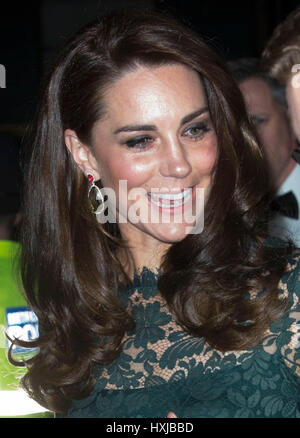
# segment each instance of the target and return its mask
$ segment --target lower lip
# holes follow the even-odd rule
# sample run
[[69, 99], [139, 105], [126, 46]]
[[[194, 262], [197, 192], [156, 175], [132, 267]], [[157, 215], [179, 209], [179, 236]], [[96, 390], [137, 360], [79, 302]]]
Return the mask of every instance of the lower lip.
[[159, 206], [153, 202], [148, 198], [149, 203], [155, 208], [161, 212], [168, 212], [168, 214], [174, 214], [182, 213], [186, 208], [190, 208], [193, 203], [194, 200], [196, 195], [196, 186], [192, 186], [192, 193], [190, 198], [187, 202], [175, 207], [171, 206], [169, 207], [165, 207]]

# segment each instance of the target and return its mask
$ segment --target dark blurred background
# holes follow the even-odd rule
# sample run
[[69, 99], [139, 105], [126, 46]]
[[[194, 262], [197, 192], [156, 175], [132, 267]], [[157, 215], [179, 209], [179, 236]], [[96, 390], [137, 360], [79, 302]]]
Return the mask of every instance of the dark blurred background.
[[252, 0], [234, 1], [200, 0], [196, 1], [182, 0], [85, 0], [52, 0], [17, 2], [6, 0], [1, 6], [0, 45], [0, 63], [6, 67], [6, 88], [0, 88], [1, 103], [0, 108], [0, 131], [9, 131], [21, 136], [26, 124], [31, 118], [34, 111], [41, 79], [58, 48], [71, 33], [90, 20], [116, 9], [133, 8], [146, 8], [167, 12], [192, 26], [197, 32], [206, 37], [215, 50], [226, 60], [242, 56], [259, 56], [274, 28], [299, 4], [299, 0]]

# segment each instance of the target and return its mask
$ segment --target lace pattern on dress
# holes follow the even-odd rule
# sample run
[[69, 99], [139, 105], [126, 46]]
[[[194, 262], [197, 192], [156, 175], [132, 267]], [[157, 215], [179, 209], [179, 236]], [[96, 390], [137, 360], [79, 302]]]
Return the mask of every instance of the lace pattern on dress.
[[266, 336], [263, 341], [263, 347], [266, 352], [270, 354], [275, 354], [279, 349], [281, 358], [294, 374], [300, 375], [300, 291], [300, 255], [296, 253], [289, 263], [287, 267], [286, 273], [279, 283], [279, 287], [284, 298], [290, 297], [290, 301], [291, 305], [290, 310], [284, 319], [280, 321], [275, 321], [270, 327]]
[[157, 284], [158, 276], [145, 268], [139, 276], [135, 275], [132, 287], [122, 293], [121, 298], [136, 322], [136, 330], [132, 333], [127, 333], [122, 344], [123, 349], [118, 359], [107, 367], [102, 369], [100, 376], [102, 389], [132, 389], [141, 388], [177, 380], [184, 379], [200, 366], [203, 373], [212, 373], [225, 366], [236, 366], [253, 356], [258, 349], [270, 355], [280, 352], [280, 357], [293, 373], [300, 375], [299, 349], [300, 318], [299, 295], [300, 255], [293, 257], [287, 268], [287, 272], [280, 282], [279, 286], [283, 297], [291, 297], [291, 309], [286, 318], [271, 325], [260, 345], [251, 350], [243, 351], [220, 352], [211, 348], [203, 339], [194, 337], [184, 332], [174, 319], [162, 297], [157, 291]]

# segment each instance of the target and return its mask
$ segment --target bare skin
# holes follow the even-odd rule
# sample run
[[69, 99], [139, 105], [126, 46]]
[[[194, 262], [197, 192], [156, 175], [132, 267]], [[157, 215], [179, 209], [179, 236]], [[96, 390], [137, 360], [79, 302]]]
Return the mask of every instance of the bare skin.
[[[185, 189], [203, 188], [207, 196], [217, 154], [217, 141], [208, 110], [204, 90], [198, 75], [187, 67], [177, 64], [173, 64], [154, 68], [139, 67], [135, 70], [125, 74], [107, 91], [105, 98], [106, 116], [95, 124], [92, 133], [93, 142], [92, 147], [81, 142], [73, 130], [65, 130], [65, 141], [75, 160], [85, 174], [92, 173], [96, 180], [101, 179], [103, 186], [112, 188], [116, 194], [118, 209], [118, 219], [120, 230], [130, 249], [134, 266], [138, 270], [145, 266], [151, 269], [158, 267], [164, 254], [172, 243], [183, 240], [187, 233], [187, 224], [184, 220], [179, 223], [153, 223], [149, 221], [134, 223], [129, 220], [124, 221], [133, 202], [119, 188], [119, 180], [127, 181], [127, 190], [143, 189], [147, 195], [153, 190], [158, 190], [168, 194], [180, 194]], [[155, 207], [153, 196], [140, 196], [141, 205]], [[181, 209], [193, 209], [195, 201], [192, 197]], [[160, 215], [166, 214], [168, 207], [158, 207]], [[176, 209], [171, 213], [176, 215]]]

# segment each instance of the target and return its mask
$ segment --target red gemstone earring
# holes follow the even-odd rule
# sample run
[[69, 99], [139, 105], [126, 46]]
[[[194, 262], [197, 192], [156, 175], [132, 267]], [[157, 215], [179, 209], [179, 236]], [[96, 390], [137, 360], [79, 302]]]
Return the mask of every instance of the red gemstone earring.
[[[96, 215], [101, 214], [104, 210], [104, 198], [100, 188], [95, 184], [93, 175], [89, 173], [87, 176], [88, 181], [91, 183], [89, 187], [88, 193], [88, 197], [90, 201], [92, 208], [92, 212]], [[94, 193], [93, 197], [98, 203], [98, 204], [97, 208], [95, 208], [93, 203], [90, 198], [93, 191]]]

